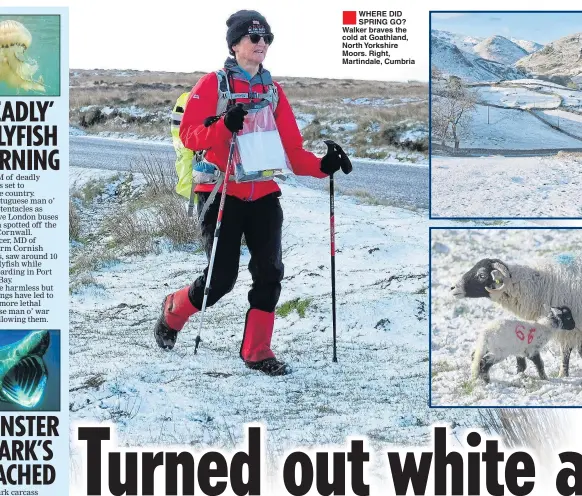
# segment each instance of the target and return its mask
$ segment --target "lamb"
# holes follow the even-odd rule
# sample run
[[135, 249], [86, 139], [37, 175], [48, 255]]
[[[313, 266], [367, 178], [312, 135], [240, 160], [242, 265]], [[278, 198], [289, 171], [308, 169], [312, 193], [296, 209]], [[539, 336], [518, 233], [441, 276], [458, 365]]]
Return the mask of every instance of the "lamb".
[[[507, 264], [498, 259], [482, 259], [471, 269], [451, 288], [453, 296], [460, 298], [489, 298], [518, 317], [531, 322], [536, 322], [546, 316], [548, 307], [568, 307], [575, 322], [582, 323], [582, 264], [573, 261], [567, 265], [563, 264], [544, 263], [534, 267], [517, 264]], [[572, 332], [554, 334], [554, 339], [561, 346], [562, 360], [559, 377], [569, 376], [569, 358], [573, 348], [580, 350], [582, 343], [582, 328], [576, 327]], [[517, 372], [523, 372], [526, 367], [526, 359], [520, 356], [517, 361]], [[529, 357], [535, 362], [542, 359], [538, 355]]]
[[575, 323], [569, 308], [565, 307], [559, 308], [551, 308], [547, 316], [534, 323], [511, 319], [493, 322], [482, 333], [479, 338], [476, 349], [473, 354], [472, 373], [473, 379], [482, 378], [486, 383], [490, 382], [489, 371], [493, 365], [512, 355], [529, 358], [533, 361], [542, 380], [547, 380], [540, 351], [556, 334], [575, 329]]

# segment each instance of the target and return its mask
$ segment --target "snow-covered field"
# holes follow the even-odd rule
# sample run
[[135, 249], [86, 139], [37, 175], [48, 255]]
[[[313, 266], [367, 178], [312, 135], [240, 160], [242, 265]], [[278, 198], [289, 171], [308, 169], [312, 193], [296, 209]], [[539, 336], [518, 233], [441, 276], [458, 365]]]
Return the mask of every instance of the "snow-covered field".
[[[404, 445], [425, 443], [432, 422], [453, 418], [457, 424], [470, 423], [471, 413], [452, 411], [428, 411], [428, 344], [427, 301], [428, 278], [427, 223], [426, 216], [395, 208], [368, 205], [344, 196], [336, 197], [338, 333], [338, 364], [331, 364], [332, 350], [329, 235], [329, 202], [327, 193], [283, 184], [285, 275], [280, 304], [296, 298], [311, 299], [303, 319], [296, 312], [277, 318], [273, 344], [276, 355], [289, 362], [294, 371], [289, 377], [271, 378], [246, 369], [238, 356], [251, 280], [247, 268], [249, 253], [242, 251], [239, 276], [235, 289], [207, 312], [198, 355], [193, 354], [198, 319], [194, 318], [182, 332], [172, 353], [159, 350], [151, 333], [164, 295], [190, 283], [204, 269], [206, 258], [197, 251], [171, 251], [163, 248], [146, 256], [123, 256], [93, 273], [94, 283], [71, 295], [70, 324], [70, 408], [72, 421], [115, 421], [121, 445], [180, 445], [231, 447], [241, 440], [243, 423], [262, 420], [267, 426], [269, 455], [276, 458], [287, 448], [302, 445], [342, 444], [348, 434], [368, 435], [373, 445], [392, 443]], [[118, 208], [114, 200], [106, 200], [84, 212], [81, 217], [90, 223], [108, 208]], [[79, 187], [95, 173], [87, 169], [71, 169], [71, 181]]]
[[582, 256], [582, 230], [518, 229], [504, 229], [448, 230], [432, 230], [431, 307], [432, 389], [431, 404], [437, 406], [471, 405], [482, 406], [494, 405], [501, 406], [582, 406], [582, 359], [574, 351], [570, 364], [570, 378], [557, 379], [561, 359], [558, 347], [552, 343], [541, 353], [549, 381], [540, 380], [530, 360], [524, 373], [516, 374], [515, 358], [509, 358], [491, 368], [491, 383], [486, 385], [479, 381], [472, 381], [470, 376], [471, 354], [481, 329], [494, 319], [513, 317], [487, 299], [455, 299], [450, 294], [450, 289], [463, 274], [482, 258], [498, 258], [508, 263], [534, 263], [538, 260], [549, 259], [559, 263], [570, 258]]
[[431, 209], [432, 215], [438, 217], [582, 217], [582, 197], [580, 193], [582, 184], [582, 155], [576, 154], [561, 153], [550, 157], [505, 157], [501, 156], [479, 157], [433, 157], [431, 173], [432, 188]]
[[558, 96], [550, 94], [537, 92], [531, 89], [513, 86], [509, 87], [505, 86], [486, 86], [473, 88], [473, 91], [481, 102], [513, 108], [531, 109], [532, 108], [556, 108], [560, 106], [561, 100]]
[[529, 113], [525, 111], [510, 109], [503, 109], [478, 105], [475, 111], [469, 115], [470, 119], [461, 142], [461, 148], [472, 148], [526, 150], [582, 148], [582, 141], [576, 139], [566, 135], [552, 128]]
[[559, 128], [582, 138], [582, 115], [559, 109], [552, 110], [536, 111], [536, 113], [553, 125], [558, 126]]

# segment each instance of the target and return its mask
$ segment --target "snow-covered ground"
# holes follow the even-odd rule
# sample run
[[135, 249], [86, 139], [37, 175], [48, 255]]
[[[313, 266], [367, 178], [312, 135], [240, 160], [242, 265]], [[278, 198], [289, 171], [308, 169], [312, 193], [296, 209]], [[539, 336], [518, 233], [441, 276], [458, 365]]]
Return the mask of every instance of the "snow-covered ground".
[[490, 321], [500, 318], [513, 318], [510, 314], [487, 299], [456, 299], [451, 296], [450, 289], [463, 274], [482, 258], [498, 258], [507, 263], [517, 262], [531, 264], [543, 259], [557, 262], [582, 256], [582, 229], [566, 230], [529, 230], [504, 229], [448, 230], [432, 230], [431, 307], [432, 389], [431, 404], [441, 406], [467, 405], [490, 406], [582, 406], [582, 361], [577, 353], [573, 352], [570, 364], [570, 378], [557, 379], [561, 359], [558, 347], [552, 343], [541, 353], [549, 381], [540, 380], [533, 364], [529, 360], [526, 372], [517, 375], [515, 358], [509, 358], [492, 367], [490, 384], [486, 385], [479, 381], [472, 381], [470, 376], [471, 354], [481, 329]]
[[537, 108], [580, 107], [582, 104], [582, 91], [576, 90], [548, 82], [536, 81], [532, 83], [532, 80], [510, 80], [501, 85], [482, 86], [481, 84], [471, 89], [477, 94], [480, 101], [491, 104], [505, 106], [509, 108], [517, 108], [528, 109]]
[[432, 193], [431, 201], [432, 215], [439, 217], [582, 217], [582, 197], [580, 193], [582, 185], [582, 154], [562, 153], [552, 157], [505, 157], [501, 156], [479, 157], [433, 157], [431, 171]]
[[499, 108], [477, 105], [475, 111], [469, 115], [470, 119], [467, 125], [465, 135], [461, 141], [461, 148], [509, 149], [526, 150], [582, 148], [582, 141], [576, 139], [566, 135], [552, 128], [526, 111]]
[[536, 113], [553, 125], [558, 126], [559, 128], [582, 138], [582, 115], [559, 109], [552, 110], [536, 111]]
[[515, 86], [483, 86], [472, 89], [477, 95], [480, 102], [503, 106], [513, 108], [529, 109], [534, 108], [556, 108], [560, 106], [561, 100], [558, 96], [546, 93], [542, 93], [526, 88]]
[[511, 84], [531, 85], [536, 86], [544, 86], [556, 89], [565, 88], [564, 86], [556, 83], [550, 82], [545, 80], [532, 78], [533, 79], [520, 79], [510, 80]]
[[[348, 197], [336, 197], [338, 336], [338, 364], [331, 364], [332, 350], [329, 235], [329, 201], [326, 193], [282, 184], [285, 219], [283, 236], [285, 272], [280, 304], [297, 298], [312, 299], [302, 319], [296, 311], [277, 319], [273, 343], [276, 354], [290, 363], [294, 371], [289, 377], [271, 378], [246, 369], [238, 356], [251, 280], [247, 268], [250, 254], [243, 249], [236, 288], [207, 312], [198, 355], [193, 354], [198, 318], [193, 318], [180, 335], [173, 352], [159, 350], [151, 333], [164, 295], [188, 284], [204, 269], [206, 258], [198, 251], [172, 251], [165, 249], [143, 256], [122, 256], [92, 273], [94, 283], [71, 296], [70, 325], [70, 408], [72, 421], [113, 421], [117, 425], [120, 445], [180, 445], [228, 447], [241, 440], [243, 423], [260, 420], [268, 424], [268, 451], [276, 459], [286, 448], [302, 445], [342, 444], [349, 434], [367, 435], [374, 445], [389, 443], [405, 445], [425, 443], [433, 421], [452, 419], [458, 424], [474, 422], [473, 413], [427, 409], [428, 391], [427, 254], [427, 217], [392, 207], [366, 205]], [[77, 188], [97, 173], [89, 170], [71, 168], [71, 181]], [[99, 215], [90, 209], [81, 217], [92, 223]], [[101, 213], [107, 206], [107, 199], [97, 207]]]

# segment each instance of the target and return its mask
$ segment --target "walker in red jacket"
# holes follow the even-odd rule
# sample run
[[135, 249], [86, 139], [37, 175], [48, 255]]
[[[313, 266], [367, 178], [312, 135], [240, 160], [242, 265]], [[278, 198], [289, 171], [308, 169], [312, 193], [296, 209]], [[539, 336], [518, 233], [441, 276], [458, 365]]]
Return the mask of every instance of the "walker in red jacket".
[[[231, 180], [228, 184], [210, 288], [207, 297], [207, 306], [211, 306], [233, 288], [238, 274], [241, 242], [243, 234], [251, 257], [249, 268], [253, 282], [248, 295], [250, 307], [246, 317], [240, 355], [247, 367], [261, 371], [269, 375], [282, 375], [290, 372], [286, 364], [276, 359], [271, 347], [276, 305], [279, 299], [284, 271], [282, 260], [281, 237], [283, 214], [279, 201], [280, 189], [273, 180], [237, 183]], [[237, 98], [234, 103], [248, 104], [259, 100], [273, 83], [278, 91], [278, 103], [274, 112], [275, 120], [284, 150], [295, 174], [324, 178], [340, 169], [347, 158], [339, 146], [330, 147], [325, 157], [320, 158], [302, 148], [303, 141], [289, 103], [280, 85], [272, 81], [270, 73], [261, 65], [274, 38], [265, 18], [257, 12], [244, 10], [234, 14], [228, 19], [227, 44], [233, 58], [228, 58], [224, 68], [227, 73], [231, 92], [235, 94], [246, 94], [252, 98]], [[224, 172], [226, 168], [232, 134], [242, 130], [246, 112], [240, 105], [231, 105], [222, 117], [209, 126], [205, 126], [205, 119], [216, 114], [218, 98], [218, 79], [215, 72], [202, 77], [192, 90], [180, 126], [180, 137], [185, 146], [193, 150], [206, 150], [206, 159]], [[202, 307], [208, 268], [190, 285], [165, 297], [162, 306], [162, 313], [156, 324], [154, 332], [158, 345], [165, 349], [173, 349], [178, 334], [190, 317]], [[203, 244], [209, 260], [216, 226], [220, 197], [220, 193], [210, 204], [200, 220]], [[198, 203], [199, 214], [213, 187], [212, 183], [196, 185], [196, 191], [201, 199]]]

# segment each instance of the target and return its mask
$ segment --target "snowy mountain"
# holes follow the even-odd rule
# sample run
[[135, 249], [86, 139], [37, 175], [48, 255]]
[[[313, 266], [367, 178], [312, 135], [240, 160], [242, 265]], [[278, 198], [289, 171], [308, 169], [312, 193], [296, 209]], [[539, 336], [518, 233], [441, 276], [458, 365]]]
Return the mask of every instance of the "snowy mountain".
[[473, 49], [473, 53], [461, 49], [455, 44], [449, 41], [443, 36], [441, 31], [440, 37], [438, 34], [432, 37], [431, 44], [431, 65], [436, 68], [445, 75], [455, 75], [472, 82], [481, 81], [494, 81], [506, 79], [514, 79], [523, 78], [525, 74], [511, 66], [492, 60], [488, 60], [474, 52], [474, 48], [480, 44], [478, 42]]
[[561, 76], [574, 77], [582, 75], [582, 33], [576, 33], [559, 39], [546, 45], [540, 50], [531, 54], [517, 62], [516, 66], [536, 75], [551, 76]]
[[514, 38], [510, 38], [511, 41], [523, 49], [529, 54], [533, 53], [543, 48], [543, 45], [540, 44], [536, 42], [527, 40], [519, 40]]
[[433, 40], [436, 39], [450, 43], [454, 45], [461, 50], [472, 53], [475, 46], [481, 42], [484, 38], [468, 36], [462, 34], [454, 33], [447, 31], [432, 29], [431, 34]]
[[528, 52], [510, 40], [502, 36], [496, 35], [482, 41], [474, 47], [474, 51], [482, 58], [487, 60], [496, 62], [507, 65], [512, 65], [522, 58], [528, 55]]

